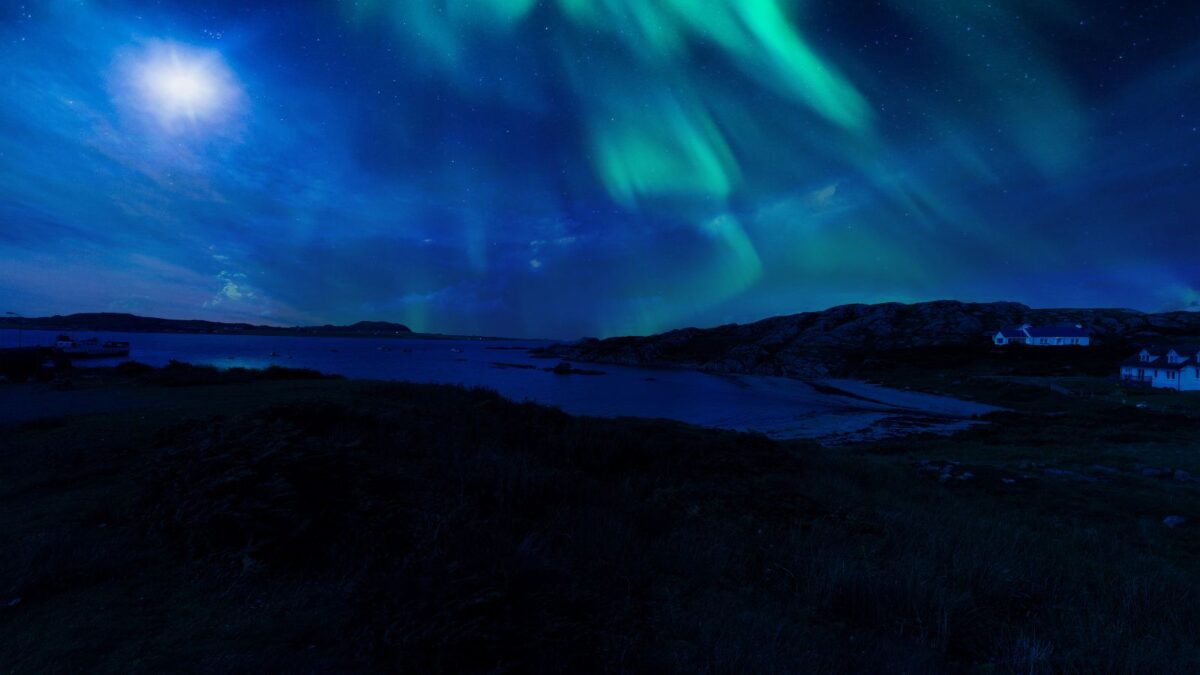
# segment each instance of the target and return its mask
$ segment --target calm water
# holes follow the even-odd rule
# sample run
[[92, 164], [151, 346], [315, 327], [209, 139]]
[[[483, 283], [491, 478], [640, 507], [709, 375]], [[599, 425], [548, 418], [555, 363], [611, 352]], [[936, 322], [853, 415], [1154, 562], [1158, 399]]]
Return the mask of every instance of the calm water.
[[[760, 431], [776, 437], [820, 437], [860, 431], [890, 416], [886, 407], [821, 393], [804, 383], [784, 378], [718, 375], [687, 370], [647, 369], [582, 363], [581, 367], [605, 372], [603, 376], [557, 375], [542, 370], [556, 361], [533, 358], [527, 350], [546, 343], [525, 341], [440, 340], [163, 334], [75, 333], [72, 337], [130, 341], [130, 359], [159, 366], [172, 359], [215, 366], [260, 368], [272, 365], [309, 368], [350, 377], [484, 386], [515, 400], [529, 400], [558, 407], [569, 413], [603, 416], [634, 416], [667, 418], [710, 427]], [[56, 332], [24, 331], [24, 344], [52, 345]], [[0, 346], [17, 346], [17, 332], [0, 329]], [[126, 359], [87, 361], [86, 365], [111, 365]]]

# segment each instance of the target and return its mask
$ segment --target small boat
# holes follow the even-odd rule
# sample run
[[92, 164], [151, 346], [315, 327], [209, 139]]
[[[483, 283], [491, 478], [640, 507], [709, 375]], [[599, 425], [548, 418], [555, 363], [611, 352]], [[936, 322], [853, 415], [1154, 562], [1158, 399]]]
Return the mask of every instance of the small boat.
[[101, 342], [96, 337], [78, 340], [73, 339], [65, 335], [59, 335], [52, 350], [55, 355], [71, 359], [102, 358], [110, 358], [128, 356], [130, 349], [129, 341], [109, 341]]

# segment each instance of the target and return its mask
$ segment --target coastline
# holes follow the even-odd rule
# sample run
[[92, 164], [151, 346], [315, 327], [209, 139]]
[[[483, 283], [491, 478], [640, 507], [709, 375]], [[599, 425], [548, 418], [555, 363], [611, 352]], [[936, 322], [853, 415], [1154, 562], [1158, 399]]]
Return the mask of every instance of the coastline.
[[966, 419], [970, 419], [997, 412], [1006, 412], [1005, 408], [953, 397], [916, 391], [898, 389], [857, 379], [839, 378], [826, 378], [812, 381], [831, 391], [848, 397], [881, 404], [898, 409], [912, 411], [930, 415]]
[[[607, 398], [621, 393], [603, 390], [590, 394], [595, 386], [586, 379], [573, 385], [579, 391], [569, 400], [540, 400], [540, 404], [560, 408], [571, 414], [608, 419], [665, 419], [703, 429], [760, 433], [778, 440], [811, 440], [827, 445], [841, 445], [859, 440], [878, 440], [915, 433], [953, 433], [964, 428], [963, 417], [947, 414], [950, 398], [932, 397], [910, 400], [902, 391], [877, 388], [871, 398], [825, 384], [795, 379], [698, 372], [696, 376], [716, 377], [758, 402], [761, 397], [787, 396], [783, 399], [772, 398], [771, 410], [758, 414], [752, 404], [738, 412], [681, 410], [669, 405], [662, 410], [643, 410], [627, 406], [612, 407]], [[55, 382], [38, 382], [0, 387], [0, 423], [26, 423], [78, 413], [110, 413], [163, 406], [180, 396], [171, 389], [153, 395], [142, 380], [154, 381], [169, 375], [177, 380], [220, 387], [235, 396], [263, 373], [308, 372], [317, 376], [318, 370], [298, 371], [277, 365], [265, 371], [235, 367], [198, 366], [181, 363], [158, 370], [131, 361], [121, 365], [77, 367], [58, 375]], [[505, 369], [533, 384], [550, 384], [563, 375], [535, 366], [516, 368], [510, 363]], [[621, 381], [637, 389], [668, 384], [652, 376], [657, 369], [635, 369]], [[366, 378], [331, 375], [356, 387], [420, 381], [409, 378]], [[495, 362], [484, 362], [474, 367], [490, 370], [497, 369]], [[783, 400], [793, 401], [794, 410], [779, 409]], [[507, 394], [508, 401], [521, 402], [522, 397]], [[147, 371], [133, 378], [127, 373]], [[929, 400], [939, 401], [941, 405], [928, 405]], [[443, 382], [451, 386], [463, 386], [454, 382]]]

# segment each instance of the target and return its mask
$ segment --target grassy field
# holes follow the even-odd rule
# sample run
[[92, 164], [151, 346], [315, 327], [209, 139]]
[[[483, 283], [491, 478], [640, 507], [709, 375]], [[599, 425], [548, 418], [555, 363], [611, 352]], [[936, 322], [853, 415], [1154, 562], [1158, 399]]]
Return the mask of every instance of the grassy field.
[[527, 672], [531, 671], [842, 672], [1193, 672], [1200, 668], [1200, 527], [1164, 525], [1166, 516], [1200, 517], [1198, 442], [1200, 406], [1186, 395], [1122, 390], [1095, 372], [1027, 366], [947, 374], [914, 358], [871, 370], [882, 383], [974, 397], [1009, 408], [984, 425], [952, 437], [913, 437], [834, 450], [658, 421], [588, 419], [455, 387], [314, 379], [311, 373], [122, 370], [62, 384], [2, 385], [33, 396], [124, 396], [147, 405], [12, 425], [0, 430], [0, 664], [11, 672], [208, 670]]

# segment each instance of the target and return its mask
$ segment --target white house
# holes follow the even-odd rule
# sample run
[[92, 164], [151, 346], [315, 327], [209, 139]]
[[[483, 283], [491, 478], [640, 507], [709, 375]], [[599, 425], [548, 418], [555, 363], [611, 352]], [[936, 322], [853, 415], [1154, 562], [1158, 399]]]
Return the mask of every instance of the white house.
[[1022, 344], [1037, 346], [1088, 346], [1090, 342], [1090, 336], [1088, 330], [1080, 324], [1061, 326], [1034, 326], [1030, 324], [1024, 324], [1020, 326], [1004, 328], [997, 332], [992, 338], [995, 345]]
[[1147, 347], [1122, 363], [1120, 377], [1123, 382], [1187, 391], [1200, 390], [1200, 347], [1193, 345], [1168, 348]]

